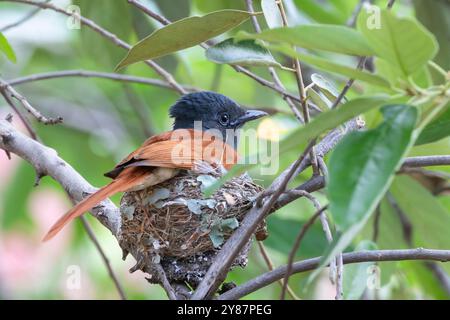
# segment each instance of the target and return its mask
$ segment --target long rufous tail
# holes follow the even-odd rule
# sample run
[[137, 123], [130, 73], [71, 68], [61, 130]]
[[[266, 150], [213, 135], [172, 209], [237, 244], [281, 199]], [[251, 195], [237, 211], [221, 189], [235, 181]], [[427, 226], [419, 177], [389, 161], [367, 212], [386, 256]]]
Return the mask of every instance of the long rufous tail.
[[48, 232], [43, 239], [43, 241], [47, 241], [53, 238], [63, 227], [74, 219], [80, 216], [94, 207], [99, 203], [104, 200], [116, 193], [121, 192], [124, 186], [123, 181], [118, 180], [113, 181], [109, 184], [103, 187], [80, 202], [76, 205], [59, 219], [51, 228]]

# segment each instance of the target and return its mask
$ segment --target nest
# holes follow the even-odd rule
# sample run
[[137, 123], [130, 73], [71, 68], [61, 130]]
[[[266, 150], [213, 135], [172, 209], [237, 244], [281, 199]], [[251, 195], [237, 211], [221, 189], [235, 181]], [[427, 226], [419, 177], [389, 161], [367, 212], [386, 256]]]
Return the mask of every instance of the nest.
[[[169, 282], [184, 282], [195, 288], [202, 279], [211, 264], [214, 257], [223, 244], [240, 224], [245, 215], [252, 206], [258, 194], [263, 189], [254, 183], [247, 174], [236, 177], [228, 181], [209, 198], [205, 198], [204, 191], [218, 179], [217, 175], [203, 175], [188, 171], [184, 171], [175, 177], [156, 186], [139, 191], [125, 193], [122, 198], [120, 208], [122, 216], [121, 234], [119, 238], [121, 246], [125, 253], [130, 252], [137, 260], [137, 264], [129, 271], [142, 270], [150, 274], [150, 281], [154, 283], [161, 283], [161, 266]], [[251, 243], [250, 240], [233, 263], [233, 267], [238, 266], [244, 267], [247, 262], [247, 255]], [[259, 240], [266, 236], [264, 223], [258, 229], [256, 233]]]

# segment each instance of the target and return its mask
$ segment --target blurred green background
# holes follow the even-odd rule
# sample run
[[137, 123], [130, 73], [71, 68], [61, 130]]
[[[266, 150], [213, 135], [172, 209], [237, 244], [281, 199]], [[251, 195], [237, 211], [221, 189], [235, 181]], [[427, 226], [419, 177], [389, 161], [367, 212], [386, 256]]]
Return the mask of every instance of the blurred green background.
[[[51, 299], [117, 299], [118, 295], [101, 258], [78, 221], [67, 228], [53, 242], [42, 244], [40, 240], [45, 231], [56, 218], [71, 206], [61, 187], [49, 178], [44, 178], [39, 187], [34, 188], [34, 172], [31, 166], [14, 156], [10, 162], [4, 153], [0, 154], [0, 298]], [[94, 186], [101, 186], [109, 181], [103, 176], [115, 163], [139, 145], [148, 135], [170, 129], [171, 122], [166, 113], [178, 96], [174, 91], [147, 85], [116, 82], [105, 79], [73, 77], [34, 82], [15, 87], [37, 108], [49, 116], [63, 116], [64, 124], [54, 126], [34, 125], [42, 141], [53, 148]], [[111, 72], [126, 52], [85, 27], [71, 29], [67, 27], [67, 16], [41, 9], [35, 16], [19, 26], [3, 31], [17, 54], [17, 63], [13, 64], [0, 56], [0, 75], [7, 80], [36, 73], [76, 69]], [[245, 105], [278, 110], [269, 119], [252, 124], [263, 137], [274, 131], [282, 137], [298, 126], [287, 105], [278, 95], [229, 67], [217, 65], [206, 60], [203, 49], [198, 46], [155, 60], [173, 74], [178, 82], [222, 93]], [[432, 273], [422, 262], [380, 263], [381, 289], [376, 291], [376, 297], [389, 299], [416, 298], [449, 298]], [[80, 8], [82, 14], [132, 44], [161, 26], [123, 0], [77, 0], [72, 2]], [[314, 211], [310, 203], [301, 198], [268, 218], [270, 238], [264, 242], [275, 265], [285, 264], [293, 241], [301, 226]], [[127, 270], [135, 264], [131, 256], [124, 263], [115, 238], [95, 220], [88, 217], [129, 299], [166, 299], [165, 293], [157, 286], [148, 284], [141, 272], [130, 274]], [[346, 24], [359, 0], [332, 0], [326, 1], [285, 1], [291, 25], [314, 22]], [[191, 15], [205, 13], [226, 8], [245, 9], [245, 0], [161, 0], [143, 1], [144, 4], [174, 20]], [[448, 1], [429, 1], [398, 1], [394, 10], [403, 15], [413, 16], [418, 8], [418, 17], [434, 32], [450, 24]], [[290, 283], [295, 292], [303, 298], [334, 298], [334, 291], [325, 274], [305, 289], [306, 274], [293, 276]], [[406, 248], [396, 215], [382, 214], [377, 245], [381, 248]], [[306, 235], [296, 259], [320, 256], [327, 244], [320, 225], [316, 224]], [[240, 284], [268, 270], [255, 244], [247, 268], [231, 271], [229, 280]], [[20, 19], [35, 8], [31, 6], [2, 2], [0, 6], [0, 29]], [[413, 148], [412, 155], [450, 154], [450, 138], [438, 142]], [[279, 297], [280, 285], [275, 283], [246, 297], [250, 299], [275, 299]], [[159, 77], [142, 62], [127, 68], [126, 73], [151, 78]], [[282, 81], [291, 92], [296, 92], [296, 81], [289, 72], [279, 71]], [[297, 150], [280, 159], [280, 172], [298, 156]], [[255, 170], [250, 173], [258, 183], [267, 186], [274, 176], [262, 176]], [[68, 286], [74, 271], [81, 274], [81, 285], [77, 290]], [[321, 72], [340, 89], [346, 79]], [[437, 198], [447, 214], [450, 207], [450, 197], [444, 195]], [[357, 82], [348, 96], [353, 96], [368, 90]], [[368, 226], [358, 240], [370, 239], [372, 235], [372, 222]], [[0, 116], [4, 117], [11, 111], [2, 99], [0, 103]], [[379, 115], [371, 112], [366, 119], [368, 126], [377, 122]], [[253, 72], [269, 79], [266, 68], [252, 68]], [[440, 63], [448, 69], [450, 57], [440, 54]], [[309, 170], [291, 184], [297, 185], [310, 176]], [[55, 0], [53, 4], [66, 8], [71, 1]], [[253, 31], [251, 22], [247, 21], [238, 29]], [[305, 81], [309, 83], [312, 70], [305, 65]], [[409, 192], [426, 193], [419, 184]], [[392, 210], [387, 202], [382, 204], [383, 213]], [[425, 233], [436, 232], [431, 221]], [[260, 10], [259, 1], [254, 1], [255, 9]], [[324, 203], [325, 199], [320, 192], [316, 195]], [[356, 61], [342, 60], [350, 65], [355, 65]], [[386, 1], [373, 1], [383, 7]], [[280, 55], [278, 61], [288, 63]], [[14, 123], [21, 127], [16, 116]], [[263, 17], [259, 23], [266, 26]], [[439, 18], [432, 18], [438, 12]], [[449, 171], [446, 167], [438, 170]]]

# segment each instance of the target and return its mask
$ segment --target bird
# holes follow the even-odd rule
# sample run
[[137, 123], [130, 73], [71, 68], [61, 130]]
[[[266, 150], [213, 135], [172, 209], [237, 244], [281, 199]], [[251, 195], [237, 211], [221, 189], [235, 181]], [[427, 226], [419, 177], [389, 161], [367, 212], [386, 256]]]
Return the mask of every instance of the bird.
[[184, 170], [200, 171], [206, 167], [228, 171], [238, 160], [238, 154], [236, 150], [238, 142], [238, 131], [248, 122], [266, 116], [266, 112], [258, 110], [247, 110], [243, 108], [236, 102], [227, 96], [212, 91], [200, 91], [186, 94], [179, 98], [169, 109], [169, 116], [174, 119], [172, 130], [148, 138], [139, 148], [132, 152], [104, 176], [111, 178], [111, 182], [85, 198], [57, 220], [42, 240], [49, 241], [70, 222], [96, 206], [101, 202], [117, 193], [142, 190], [148, 187], [153, 186], [172, 178]]

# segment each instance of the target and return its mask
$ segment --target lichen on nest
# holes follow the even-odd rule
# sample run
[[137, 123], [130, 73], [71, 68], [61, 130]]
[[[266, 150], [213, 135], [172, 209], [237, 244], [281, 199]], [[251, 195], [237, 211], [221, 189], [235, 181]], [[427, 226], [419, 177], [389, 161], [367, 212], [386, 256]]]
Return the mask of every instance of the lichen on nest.
[[[202, 279], [218, 250], [224, 242], [239, 225], [245, 215], [252, 206], [257, 195], [262, 191], [261, 187], [253, 183], [252, 179], [246, 174], [229, 180], [209, 198], [205, 198], [203, 191], [218, 179], [217, 175], [209, 175], [199, 174], [189, 171], [184, 171], [175, 177], [154, 187], [139, 191], [125, 193], [122, 198], [120, 208], [122, 216], [121, 234], [119, 238], [121, 247], [127, 252], [131, 252], [139, 261], [135, 269], [143, 269], [147, 272], [152, 269], [146, 264], [150, 263], [159, 264], [163, 267], [169, 281], [186, 281], [193, 287]], [[236, 259], [234, 265], [245, 266], [250, 242]], [[261, 225], [259, 229], [260, 234], [264, 232], [265, 225]]]

